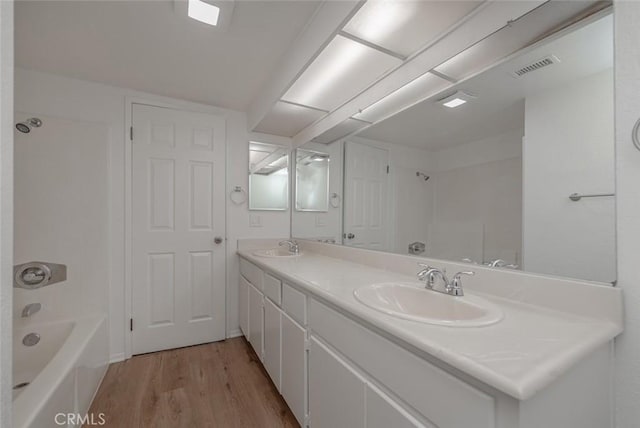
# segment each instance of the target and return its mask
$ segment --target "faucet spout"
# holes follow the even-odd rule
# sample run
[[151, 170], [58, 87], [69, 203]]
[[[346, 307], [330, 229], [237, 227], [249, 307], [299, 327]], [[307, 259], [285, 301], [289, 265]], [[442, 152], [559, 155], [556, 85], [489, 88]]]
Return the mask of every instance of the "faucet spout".
[[280, 246], [287, 245], [290, 253], [293, 254], [299, 254], [299, 244], [294, 240], [282, 240], [284, 241], [280, 241], [278, 245]]

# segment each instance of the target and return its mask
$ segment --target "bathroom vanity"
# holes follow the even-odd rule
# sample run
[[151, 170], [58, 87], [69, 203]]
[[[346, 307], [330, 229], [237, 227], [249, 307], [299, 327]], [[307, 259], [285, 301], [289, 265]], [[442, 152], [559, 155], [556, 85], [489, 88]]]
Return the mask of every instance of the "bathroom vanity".
[[[274, 242], [240, 241], [239, 312], [241, 330], [262, 362], [272, 380], [302, 426], [319, 427], [560, 428], [600, 428], [612, 426], [611, 377], [611, 340], [622, 331], [620, 290], [591, 283], [478, 266], [474, 277], [464, 278], [465, 296], [455, 297], [428, 290], [414, 277], [420, 261], [455, 272], [468, 269], [467, 265], [303, 241], [299, 255], [257, 250], [278, 247]], [[377, 310], [355, 298], [354, 292], [378, 284], [402, 284], [438, 298], [485, 301], [501, 315], [484, 326], [455, 326], [455, 319], [445, 325], [406, 319]]]

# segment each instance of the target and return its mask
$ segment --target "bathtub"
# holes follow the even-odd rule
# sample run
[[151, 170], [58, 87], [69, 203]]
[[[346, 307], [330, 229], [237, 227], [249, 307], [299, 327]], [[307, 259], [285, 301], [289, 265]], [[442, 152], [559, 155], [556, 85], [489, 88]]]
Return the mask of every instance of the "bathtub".
[[[92, 317], [69, 321], [60, 321], [45, 323], [33, 323], [15, 319], [13, 345], [13, 386], [28, 385], [14, 389], [13, 400], [13, 428], [34, 428], [64, 426], [73, 427], [77, 425], [66, 422], [75, 420], [65, 415], [85, 415], [88, 409], [108, 366], [108, 341], [106, 321], [103, 317]], [[37, 344], [29, 347], [22, 344], [23, 336], [33, 332], [39, 334], [41, 338]], [[64, 415], [55, 417], [60, 413]]]

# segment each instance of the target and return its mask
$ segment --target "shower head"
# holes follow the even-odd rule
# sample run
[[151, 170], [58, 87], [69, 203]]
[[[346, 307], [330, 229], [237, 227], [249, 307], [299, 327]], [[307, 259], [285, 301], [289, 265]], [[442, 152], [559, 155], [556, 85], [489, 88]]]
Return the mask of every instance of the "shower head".
[[33, 127], [39, 127], [42, 125], [42, 121], [40, 119], [36, 118], [30, 118], [26, 120], [26, 121], [18, 123], [15, 125], [17, 130], [23, 133], [29, 133]]
[[417, 173], [416, 171], [416, 176], [419, 177], [423, 177], [424, 179], [424, 181], [428, 181], [430, 178], [431, 177], [423, 173], [418, 171]]

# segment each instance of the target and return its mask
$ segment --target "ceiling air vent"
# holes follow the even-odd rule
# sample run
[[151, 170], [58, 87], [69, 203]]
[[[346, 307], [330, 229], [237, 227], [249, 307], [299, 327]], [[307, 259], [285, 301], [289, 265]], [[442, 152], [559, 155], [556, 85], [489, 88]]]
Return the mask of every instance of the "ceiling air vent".
[[518, 69], [510, 73], [514, 78], [519, 78], [530, 72], [535, 71], [540, 69], [560, 62], [560, 61], [555, 55], [551, 55], [544, 58], [537, 60]]

